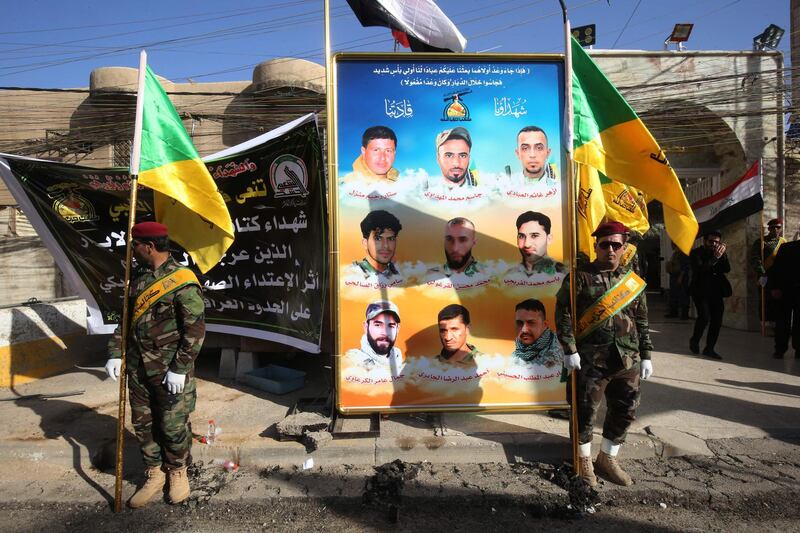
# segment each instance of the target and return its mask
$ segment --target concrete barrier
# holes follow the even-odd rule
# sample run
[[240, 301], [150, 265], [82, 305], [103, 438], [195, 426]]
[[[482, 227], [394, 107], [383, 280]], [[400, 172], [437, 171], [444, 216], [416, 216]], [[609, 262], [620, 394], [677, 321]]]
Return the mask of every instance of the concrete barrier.
[[11, 387], [63, 372], [77, 364], [96, 359], [104, 350], [108, 336], [87, 336], [86, 331], [86, 305], [84, 299], [67, 299], [0, 308], [0, 387]]

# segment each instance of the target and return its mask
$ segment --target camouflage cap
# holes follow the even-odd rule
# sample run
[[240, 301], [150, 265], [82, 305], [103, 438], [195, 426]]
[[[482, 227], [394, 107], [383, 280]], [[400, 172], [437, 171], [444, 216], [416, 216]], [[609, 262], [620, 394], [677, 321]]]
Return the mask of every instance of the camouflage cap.
[[368, 305], [366, 312], [366, 320], [368, 321], [385, 312], [389, 312], [395, 315], [395, 316], [399, 324], [400, 321], [400, 316], [398, 307], [393, 302], [380, 300], [381, 301], [376, 301]]
[[444, 143], [450, 140], [455, 139], [464, 140], [471, 149], [472, 146], [471, 137], [468, 131], [462, 127], [456, 127], [451, 129], [445, 130], [438, 134], [436, 138], [435, 145], [437, 150]]

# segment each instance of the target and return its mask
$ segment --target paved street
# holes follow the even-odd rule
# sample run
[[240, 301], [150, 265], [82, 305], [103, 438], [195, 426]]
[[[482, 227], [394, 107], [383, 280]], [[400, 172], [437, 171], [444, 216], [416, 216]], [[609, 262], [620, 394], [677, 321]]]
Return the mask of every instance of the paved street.
[[[303, 510], [328, 497], [346, 497], [357, 506], [371, 467], [397, 459], [429, 466], [414, 486], [427, 497], [462, 494], [448, 483], [472, 488], [482, 495], [493, 494], [508, 505], [531, 488], [541, 497], [563, 499], [566, 493], [541, 475], [539, 464], [557, 465], [570, 454], [566, 422], [540, 413], [494, 414], [445, 414], [439, 422], [420, 415], [393, 415], [382, 421], [380, 437], [337, 440], [309, 454], [301, 443], [277, 441], [274, 426], [299, 397], [324, 396], [327, 379], [314, 358], [300, 356], [285, 362], [309, 370], [306, 390], [279, 397], [229, 381], [214, 379], [216, 360], [212, 353], [200, 367], [199, 402], [193, 419], [195, 430], [204, 431], [206, 421], [213, 418], [223, 430], [214, 446], [196, 443], [192, 454], [202, 466], [195, 481], [194, 501], [211, 509], [223, 502], [259, 502], [266, 498], [296, 498]], [[743, 494], [798, 490], [800, 419], [800, 379], [797, 362], [791, 357], [782, 361], [771, 359], [771, 340], [754, 333], [724, 329], [718, 349], [725, 359], [718, 361], [688, 354], [688, 336], [692, 322], [662, 319], [658, 301], [653, 301], [651, 327], [653, 333], [655, 377], [644, 384], [642, 406], [628, 442], [622, 449], [623, 464], [636, 474], [637, 485], [630, 489], [602, 487], [600, 496], [635, 501], [648, 491], [666, 490], [664, 498], [706, 498], [717, 477], [730, 487], [715, 489], [721, 494], [730, 491], [729, 504]], [[0, 402], [0, 459], [4, 473], [0, 486], [0, 504], [7, 505], [4, 516], [16, 508], [50, 503], [82, 505], [101, 517], [113, 493], [113, 473], [101, 469], [112, 465], [117, 386], [106, 379], [99, 360], [97, 367], [84, 368], [2, 392], [3, 400], [22, 395], [83, 390], [83, 394], [53, 399], [18, 399]], [[132, 493], [142, 467], [130, 432], [127, 439], [125, 495]], [[239, 474], [226, 474], [213, 459], [234, 459], [242, 465]], [[365, 429], [366, 419], [345, 421], [345, 428]], [[528, 466], [527, 481], [517, 488], [520, 464]], [[315, 466], [305, 471], [300, 466], [311, 457]], [[731, 471], [748, 481], [731, 482]], [[488, 471], [493, 482], [482, 487]]]

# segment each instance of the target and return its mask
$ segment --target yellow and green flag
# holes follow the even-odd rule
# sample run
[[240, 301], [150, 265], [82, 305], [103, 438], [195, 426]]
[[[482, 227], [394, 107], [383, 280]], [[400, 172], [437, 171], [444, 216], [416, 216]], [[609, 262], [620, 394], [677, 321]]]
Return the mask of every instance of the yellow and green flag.
[[233, 225], [227, 207], [206, 166], [201, 160], [176, 111], [155, 75], [148, 66], [146, 70], [143, 94], [138, 94], [143, 101], [139, 179], [140, 183], [154, 190], [156, 219], [168, 227], [170, 238], [182, 246], [192, 257], [202, 272], [206, 272], [219, 262], [222, 256], [234, 241]]
[[578, 222], [577, 226], [578, 236], [578, 252], [585, 255], [589, 261], [593, 261], [595, 256], [592, 233], [603, 220], [606, 215], [606, 206], [601, 181], [598, 173], [595, 168], [579, 163], [577, 167], [578, 179]]
[[573, 75], [572, 79], [574, 118], [574, 162], [592, 167], [612, 180], [641, 191], [649, 200], [657, 200], [662, 203], [667, 233], [680, 249], [689, 254], [698, 230], [698, 224], [676, 176], [659, 145], [633, 110], [582, 48], [576, 40], [571, 38]]
[[592, 233], [600, 223], [606, 220], [615, 220], [625, 224], [628, 228], [641, 234], [646, 233], [649, 229], [646, 199], [641, 191], [610, 179], [595, 168], [579, 163], [577, 167], [578, 175], [578, 251], [586, 256], [590, 260], [594, 260], [595, 256]]

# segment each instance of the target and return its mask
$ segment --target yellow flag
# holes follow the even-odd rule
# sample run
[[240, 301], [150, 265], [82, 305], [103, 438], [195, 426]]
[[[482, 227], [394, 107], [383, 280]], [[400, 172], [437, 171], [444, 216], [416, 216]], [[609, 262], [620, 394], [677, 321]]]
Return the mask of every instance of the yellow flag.
[[574, 161], [592, 166], [613, 180], [636, 188], [647, 194], [648, 198], [660, 201], [662, 205], [666, 231], [679, 248], [687, 254], [691, 251], [698, 229], [698, 224], [675, 173], [655, 139], [633, 110], [574, 38], [571, 38], [573, 75], [572, 79], [574, 114]]
[[177, 113], [153, 72], [147, 66], [143, 93], [138, 96], [144, 101], [141, 130], [141, 166], [139, 172], [139, 182], [154, 190], [156, 219], [168, 227], [170, 238], [182, 246], [192, 257], [201, 271], [205, 273], [217, 264], [234, 239], [233, 225], [227, 207], [206, 166], [201, 160]]
[[616, 181], [611, 180], [601, 175], [600, 179], [602, 187], [606, 210], [606, 218], [623, 224], [630, 229], [644, 235], [650, 228], [644, 194], [635, 188]]
[[584, 254], [589, 261], [596, 259], [593, 245], [594, 239], [591, 235], [606, 215], [606, 207], [599, 175], [595, 168], [582, 164], [577, 164], [579, 181], [578, 204], [578, 254]]

